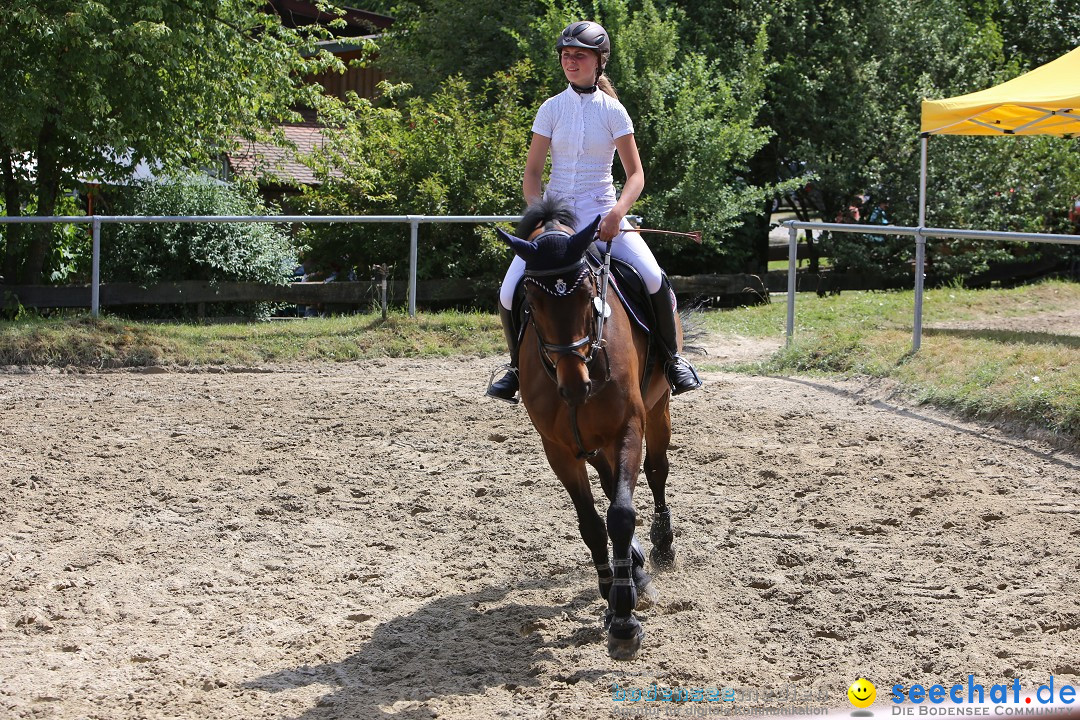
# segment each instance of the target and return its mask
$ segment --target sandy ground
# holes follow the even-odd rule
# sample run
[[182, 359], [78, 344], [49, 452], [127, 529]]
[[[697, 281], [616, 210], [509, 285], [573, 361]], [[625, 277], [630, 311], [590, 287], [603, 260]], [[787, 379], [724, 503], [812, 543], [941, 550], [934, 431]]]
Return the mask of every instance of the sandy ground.
[[[269, 372], [4, 373], [0, 383], [0, 718], [592, 718], [620, 716], [613, 689], [732, 687], [751, 697], [745, 707], [776, 706], [768, 692], [850, 711], [843, 692], [861, 675], [879, 685], [878, 716], [887, 716], [886, 688], [897, 683], [1012, 682], [1032, 690], [1052, 673], [1059, 683], [1080, 684], [1080, 601], [1076, 596], [1080, 458], [988, 428], [896, 404], [876, 388], [709, 372], [705, 389], [675, 399], [671, 491], [679, 568], [656, 577], [661, 603], [642, 613], [646, 640], [638, 661], [616, 664], [606, 655], [593, 573], [568, 498], [548, 468], [524, 410], [480, 399], [493, 359], [460, 359], [276, 368]], [[713, 359], [735, 359], [769, 349], [739, 338], [713, 340]], [[640, 522], [652, 520], [645, 490], [637, 495]], [[679, 706], [688, 715], [703, 703]]]

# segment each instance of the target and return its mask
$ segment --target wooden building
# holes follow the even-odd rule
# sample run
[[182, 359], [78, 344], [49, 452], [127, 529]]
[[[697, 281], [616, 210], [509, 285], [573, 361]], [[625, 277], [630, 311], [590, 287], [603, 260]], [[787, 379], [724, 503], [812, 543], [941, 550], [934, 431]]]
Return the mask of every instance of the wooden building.
[[[383, 74], [369, 64], [360, 65], [353, 62], [364, 57], [364, 40], [375, 39], [394, 22], [391, 17], [350, 7], [341, 7], [343, 14], [333, 14], [320, 10], [315, 2], [307, 0], [267, 0], [267, 11], [277, 14], [285, 26], [295, 28], [318, 24], [328, 28], [334, 36], [317, 44], [337, 57], [346, 65], [345, 73], [329, 72], [307, 78], [323, 87], [325, 94], [343, 99], [350, 90], [361, 97], [375, 98], [377, 84], [384, 78]], [[298, 159], [321, 146], [324, 139], [312, 112], [299, 108], [306, 121], [280, 126], [286, 144], [246, 141], [236, 150], [228, 153], [226, 159], [227, 172], [258, 177], [265, 195], [278, 200], [296, 192], [301, 185], [313, 185], [319, 183], [312, 171]], [[333, 20], [343, 20], [344, 27], [330, 26]]]

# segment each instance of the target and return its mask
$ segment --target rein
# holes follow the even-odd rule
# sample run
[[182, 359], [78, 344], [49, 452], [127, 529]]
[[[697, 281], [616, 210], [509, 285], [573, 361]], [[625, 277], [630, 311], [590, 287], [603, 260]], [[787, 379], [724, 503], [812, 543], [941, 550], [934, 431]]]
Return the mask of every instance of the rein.
[[[594, 272], [584, 256], [577, 262], [556, 270], [534, 271], [525, 270], [525, 281], [556, 297], [565, 297], [576, 291], [590, 275], [598, 287], [598, 293], [591, 304], [596, 337], [590, 334], [566, 344], [547, 343], [534, 322], [532, 326], [538, 341], [538, 350], [542, 365], [552, 381], [557, 383], [556, 366], [564, 357], [571, 356], [578, 358], [588, 369], [600, 353], [604, 354], [606, 370], [605, 383], [610, 379], [611, 368], [605, 340], [603, 336], [606, 318], [610, 315], [610, 308], [607, 302], [611, 257], [611, 244], [609, 240], [601, 266]], [[578, 452], [578, 459], [591, 459], [599, 453], [599, 449], [585, 450], [577, 419], [577, 406], [570, 407], [571, 427]], [[565, 277], [576, 271], [571, 284], [566, 284]], [[590, 390], [590, 394], [603, 384], [598, 382]], [[547, 285], [551, 278], [557, 278], [553, 286]], [[588, 353], [582, 351], [587, 345]]]

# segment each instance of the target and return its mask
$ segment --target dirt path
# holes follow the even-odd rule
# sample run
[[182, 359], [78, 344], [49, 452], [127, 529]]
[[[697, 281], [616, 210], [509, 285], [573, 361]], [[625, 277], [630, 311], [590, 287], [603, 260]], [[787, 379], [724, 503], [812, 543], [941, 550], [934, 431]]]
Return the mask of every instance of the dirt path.
[[[568, 500], [546, 465], [524, 410], [479, 399], [492, 359], [309, 366], [266, 373], [3, 374], [0, 385], [0, 718], [598, 718], [618, 713], [611, 687], [723, 688], [828, 693], [830, 707], [845, 706], [844, 688], [861, 675], [878, 684], [880, 701], [893, 683], [953, 683], [973, 674], [987, 685], [1017, 677], [1032, 689], [1053, 674], [1063, 682], [1080, 682], [1080, 604], [1076, 594], [1080, 459], [985, 428], [852, 395], [851, 388], [814, 381], [708, 374], [706, 388], [675, 400], [671, 487], [680, 568], [657, 578], [662, 603], [642, 614], [647, 636], [639, 661], [616, 665], [606, 656], [592, 570]], [[648, 524], [652, 510], [645, 491], [638, 495], [639, 519]]]

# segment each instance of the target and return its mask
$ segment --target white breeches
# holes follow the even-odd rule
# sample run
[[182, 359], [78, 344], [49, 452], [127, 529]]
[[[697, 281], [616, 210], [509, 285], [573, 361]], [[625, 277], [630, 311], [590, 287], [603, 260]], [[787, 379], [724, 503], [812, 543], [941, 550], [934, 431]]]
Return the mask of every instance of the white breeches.
[[[650, 249], [639, 233], [633, 232], [631, 223], [624, 217], [621, 221], [621, 227], [625, 230], [614, 237], [611, 252], [613, 257], [631, 264], [640, 274], [650, 295], [660, 290], [662, 282], [662, 271]], [[597, 215], [605, 216], [614, 205], [614, 198], [569, 198], [574, 204], [577, 221], [574, 230], [578, 232], [591, 223]], [[526, 263], [520, 258], [515, 256], [507, 271], [500, 289], [500, 304], [508, 310], [512, 310], [513, 295], [517, 285], [524, 273]]]

